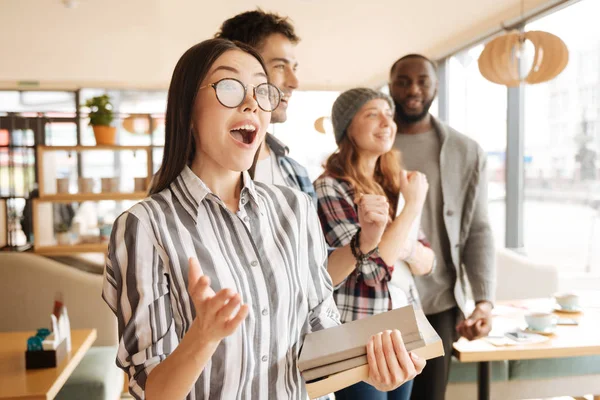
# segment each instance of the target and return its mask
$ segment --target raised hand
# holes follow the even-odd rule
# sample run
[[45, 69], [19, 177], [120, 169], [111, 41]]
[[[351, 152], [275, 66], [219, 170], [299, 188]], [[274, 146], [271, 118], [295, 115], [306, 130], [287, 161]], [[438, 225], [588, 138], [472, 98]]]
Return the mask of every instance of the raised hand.
[[419, 210], [421, 210], [424, 203], [429, 186], [425, 174], [417, 171], [402, 171], [401, 175], [401, 192], [406, 201], [406, 205], [414, 207]]
[[249, 309], [247, 305], [241, 305], [241, 296], [230, 289], [223, 289], [216, 293], [213, 290], [210, 286], [210, 279], [202, 274], [200, 264], [196, 258], [189, 258], [188, 281], [188, 290], [196, 311], [196, 316], [192, 328], [203, 343], [217, 343], [227, 336], [232, 334], [248, 315]]
[[372, 336], [367, 345], [367, 356], [369, 368], [369, 377], [366, 382], [381, 391], [390, 391], [413, 379], [417, 375], [421, 373], [426, 364], [426, 360], [419, 357], [412, 353], [408, 353], [405, 347], [399, 330], [388, 330]]
[[364, 255], [379, 245], [382, 236], [389, 221], [389, 204], [385, 196], [367, 194], [365, 195], [360, 195], [355, 199], [355, 203], [358, 207], [358, 220], [361, 230], [359, 240], [360, 248]]

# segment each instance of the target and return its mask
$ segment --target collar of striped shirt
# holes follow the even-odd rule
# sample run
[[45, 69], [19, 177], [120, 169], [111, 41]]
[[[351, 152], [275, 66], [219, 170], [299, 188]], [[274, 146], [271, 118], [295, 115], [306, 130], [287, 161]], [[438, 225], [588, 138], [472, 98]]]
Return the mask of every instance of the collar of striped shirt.
[[[204, 182], [186, 165], [180, 175], [171, 183], [170, 188], [197, 225], [198, 220], [199, 204], [208, 196], [213, 196], [214, 200], [224, 205], [221, 199], [216, 196]], [[257, 208], [261, 215], [264, 215], [265, 210], [259, 201], [255, 185], [247, 171], [242, 171], [242, 189], [240, 193], [240, 202], [242, 206], [248, 201]]]

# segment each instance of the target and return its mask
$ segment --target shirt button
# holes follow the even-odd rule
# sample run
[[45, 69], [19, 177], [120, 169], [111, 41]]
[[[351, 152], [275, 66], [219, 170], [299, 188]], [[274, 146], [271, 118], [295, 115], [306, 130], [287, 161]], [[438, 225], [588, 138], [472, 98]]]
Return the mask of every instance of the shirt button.
[[454, 215], [454, 211], [452, 210], [447, 210], [446, 215], [450, 217]]
[[247, 216], [245, 216], [244, 219], [245, 222], [249, 222], [249, 217]]
[[265, 316], [269, 315], [268, 314], [268, 309], [266, 308], [265, 307], [262, 311], [262, 315]]
[[265, 354], [262, 358], [263, 363], [264, 362], [267, 362], [268, 358]]
[[251, 264], [252, 267], [254, 267], [258, 266], [258, 262], [256, 261], [252, 261]]
[[241, 203], [243, 206], [246, 202], [246, 199], [244, 198], [241, 199]]

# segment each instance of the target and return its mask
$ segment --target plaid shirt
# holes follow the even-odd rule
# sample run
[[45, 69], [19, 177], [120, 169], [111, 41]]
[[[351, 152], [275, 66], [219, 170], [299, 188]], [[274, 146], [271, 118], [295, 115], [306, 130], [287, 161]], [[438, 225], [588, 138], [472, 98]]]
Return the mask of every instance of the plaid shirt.
[[[401, 261], [389, 266], [376, 253], [365, 262], [359, 262], [356, 269], [334, 290], [334, 298], [341, 315], [340, 320], [344, 323], [392, 310], [392, 298], [388, 284], [394, 272], [400, 274], [408, 302], [420, 308], [418, 294], [414, 281], [407, 264]], [[318, 213], [328, 246], [339, 247], [349, 244], [359, 227], [357, 210], [354, 200], [354, 189], [346, 182], [324, 175], [317, 179], [314, 184], [318, 200]], [[394, 288], [390, 290], [401, 290]]]
[[271, 134], [267, 133], [266, 142], [270, 149], [275, 155], [283, 176], [288, 186], [289, 187], [297, 189], [309, 195], [315, 204], [316, 206], [317, 197], [312, 183], [305, 168], [286, 154], [289, 154], [289, 148], [275, 137]]

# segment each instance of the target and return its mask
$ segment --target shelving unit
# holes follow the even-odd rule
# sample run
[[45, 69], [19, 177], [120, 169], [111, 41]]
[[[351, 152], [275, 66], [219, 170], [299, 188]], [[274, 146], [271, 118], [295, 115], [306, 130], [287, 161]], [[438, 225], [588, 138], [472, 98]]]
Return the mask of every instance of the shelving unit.
[[116, 193], [94, 193], [72, 194], [67, 194], [45, 195], [39, 199], [48, 202], [53, 202], [57, 203], [72, 202], [95, 201], [113, 200], [117, 201], [128, 200], [139, 200], [143, 199], [147, 196], [146, 192], [141, 192], [125, 193], [120, 192]]
[[77, 253], [107, 253], [107, 243], [92, 243], [88, 244], [60, 245], [47, 246], [35, 247], [35, 253], [42, 255], [63, 255]]
[[[112, 146], [105, 145], [91, 146], [83, 146], [79, 145], [77, 146], [37, 146], [36, 150], [37, 154], [37, 159], [39, 198], [44, 199], [47, 194], [44, 187], [43, 171], [44, 163], [44, 154], [48, 152], [53, 152], [60, 151], [77, 153], [85, 151], [143, 151], [147, 153], [147, 187], [152, 173], [152, 146], [120, 146], [116, 145]], [[124, 194], [122, 193], [109, 193], [115, 195]], [[77, 196], [76, 194], [68, 196]], [[73, 199], [70, 201], [78, 201]]]
[[[45, 186], [44, 175], [44, 157], [46, 153], [59, 151], [63, 152], [76, 153], [91, 151], [141, 151], [146, 152], [147, 171], [146, 186], [148, 188], [152, 174], [152, 146], [109, 146], [105, 145], [95, 146], [79, 146], [36, 146], [39, 197], [33, 200], [33, 216], [34, 250], [37, 254], [48, 255], [61, 255], [77, 253], [107, 253], [107, 243], [99, 240], [98, 243], [81, 243], [68, 245], [42, 244], [40, 240], [42, 234], [40, 225], [42, 224], [40, 208], [45, 203], [71, 203], [89, 201], [100, 201], [111, 200], [115, 201], [140, 200], [147, 196], [146, 192], [114, 192], [92, 193], [48, 193]], [[54, 236], [54, 226], [49, 228], [46, 226], [45, 237], [49, 236], [47, 231], [51, 229]]]

